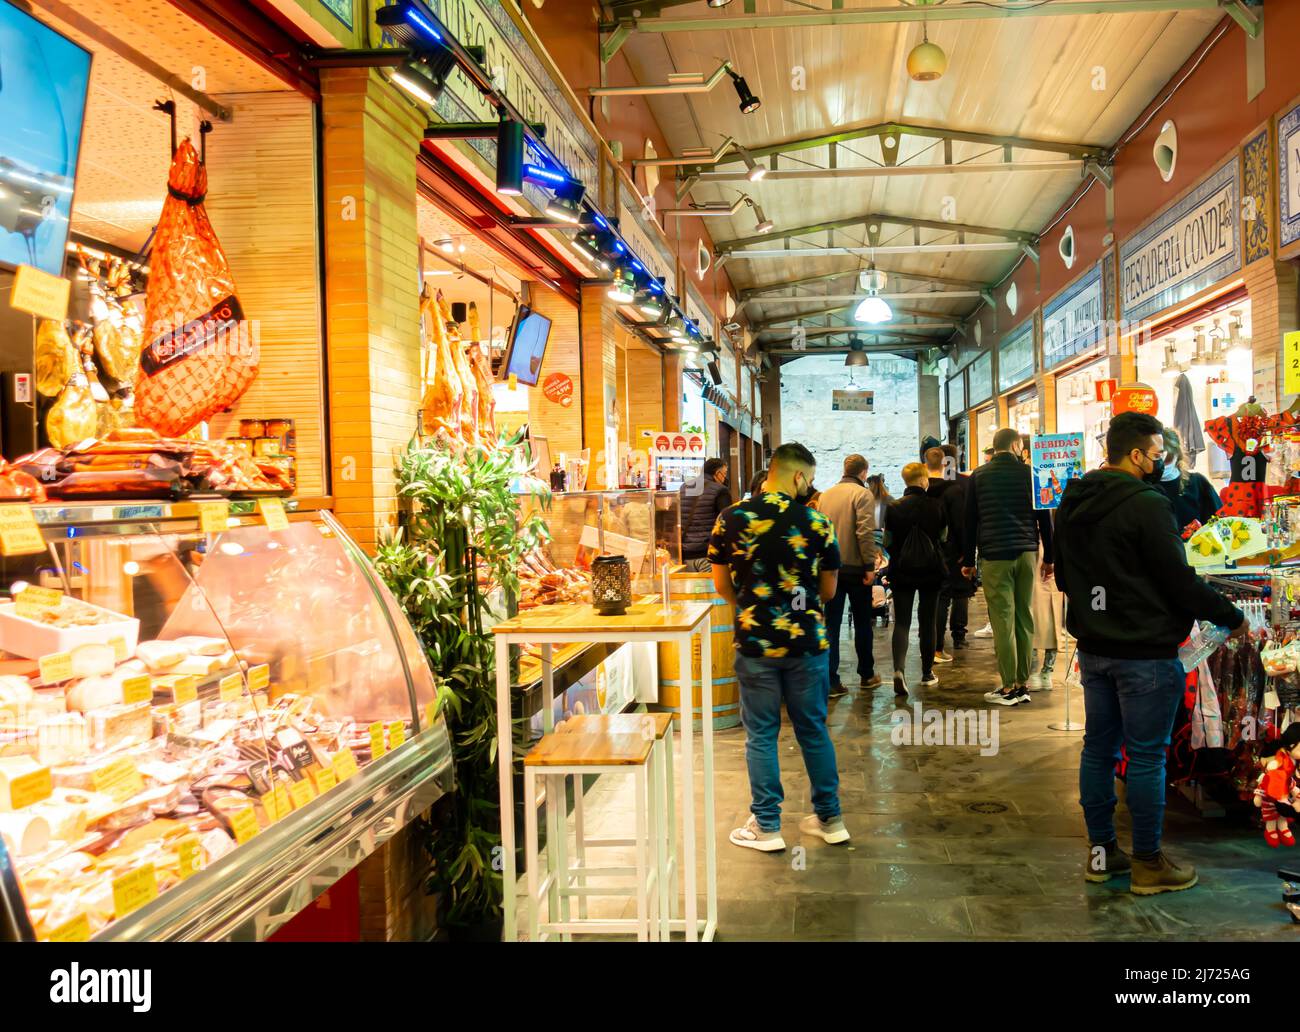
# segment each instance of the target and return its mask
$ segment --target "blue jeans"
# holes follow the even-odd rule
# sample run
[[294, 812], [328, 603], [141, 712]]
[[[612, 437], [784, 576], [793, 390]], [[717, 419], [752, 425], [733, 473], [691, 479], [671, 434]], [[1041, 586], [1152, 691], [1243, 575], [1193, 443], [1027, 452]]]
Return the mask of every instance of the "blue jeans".
[[1080, 652], [1079, 659], [1086, 709], [1086, 725], [1080, 767], [1080, 797], [1090, 842], [1099, 846], [1114, 840], [1115, 768], [1122, 744], [1127, 752], [1127, 804], [1133, 821], [1133, 853], [1147, 856], [1160, 850], [1166, 791], [1166, 754], [1176, 713], [1185, 689], [1185, 674], [1178, 659], [1132, 660], [1107, 658]]
[[844, 567], [840, 572], [836, 594], [825, 605], [825, 615], [829, 646], [829, 678], [832, 683], [839, 682], [840, 642], [846, 602], [852, 614], [858, 677], [864, 682], [874, 678], [872, 588], [862, 582], [864, 569], [859, 567]]
[[778, 658], [736, 656], [735, 669], [739, 681], [741, 717], [746, 733], [746, 757], [752, 797], [751, 811], [763, 831], [780, 831], [783, 796], [778, 749], [778, 738], [783, 700], [797, 738], [811, 786], [811, 797], [815, 813], [825, 821], [839, 817], [838, 776], [834, 747], [826, 726], [829, 687], [828, 656], [824, 651], [814, 655]]

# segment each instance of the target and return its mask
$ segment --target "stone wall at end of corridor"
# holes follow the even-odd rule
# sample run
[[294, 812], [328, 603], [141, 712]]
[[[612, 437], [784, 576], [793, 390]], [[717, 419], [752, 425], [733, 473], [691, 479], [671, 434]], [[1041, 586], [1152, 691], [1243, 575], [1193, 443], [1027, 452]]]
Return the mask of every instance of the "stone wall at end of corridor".
[[[866, 456], [873, 472], [884, 474], [889, 492], [896, 497], [902, 494], [901, 466], [919, 459], [917, 366], [913, 361], [885, 355], [871, 355], [869, 369], [853, 368], [853, 385], [842, 355], [811, 355], [781, 366], [781, 443], [796, 441], [808, 447], [817, 459], [816, 486], [824, 490], [840, 479], [844, 457], [856, 451]], [[874, 392], [874, 413], [832, 411], [832, 392], [853, 386]]]

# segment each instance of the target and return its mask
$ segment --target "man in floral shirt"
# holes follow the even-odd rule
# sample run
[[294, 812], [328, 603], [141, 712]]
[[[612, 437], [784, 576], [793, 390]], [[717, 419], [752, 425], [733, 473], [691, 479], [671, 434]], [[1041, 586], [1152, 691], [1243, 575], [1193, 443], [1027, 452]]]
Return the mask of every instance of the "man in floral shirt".
[[729, 836], [735, 845], [767, 852], [786, 848], [781, 833], [782, 786], [777, 742], [784, 702], [801, 749], [811, 785], [814, 813], [801, 822], [800, 829], [834, 844], [848, 841], [850, 837], [841, 817], [836, 756], [826, 725], [829, 689], [828, 642], [823, 611], [824, 603], [835, 595], [840, 557], [832, 522], [825, 514], [806, 507], [815, 471], [815, 459], [804, 446], [791, 442], [775, 450], [763, 491], [723, 511], [715, 524], [708, 551], [716, 590], [736, 607], [736, 667], [752, 800], [750, 819]]

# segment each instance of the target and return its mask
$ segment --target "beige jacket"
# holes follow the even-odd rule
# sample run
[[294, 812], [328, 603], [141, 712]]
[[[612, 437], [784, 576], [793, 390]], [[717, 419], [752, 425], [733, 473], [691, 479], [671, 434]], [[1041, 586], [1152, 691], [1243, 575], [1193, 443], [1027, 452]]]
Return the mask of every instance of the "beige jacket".
[[874, 568], [877, 552], [874, 534], [875, 526], [875, 507], [873, 494], [855, 477], [844, 477], [839, 483], [821, 493], [818, 508], [832, 520], [839, 544], [842, 565], [846, 567]]

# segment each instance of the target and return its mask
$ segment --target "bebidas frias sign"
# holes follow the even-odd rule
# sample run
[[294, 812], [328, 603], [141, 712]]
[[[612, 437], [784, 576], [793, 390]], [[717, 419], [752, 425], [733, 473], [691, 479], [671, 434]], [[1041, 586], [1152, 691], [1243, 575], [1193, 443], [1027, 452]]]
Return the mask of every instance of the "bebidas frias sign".
[[1187, 195], [1122, 244], [1120, 279], [1123, 319], [1132, 322], [1140, 321], [1212, 285], [1240, 270], [1239, 189], [1238, 163], [1235, 156]]

